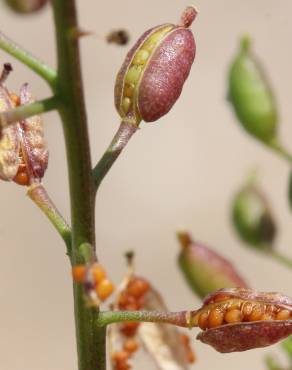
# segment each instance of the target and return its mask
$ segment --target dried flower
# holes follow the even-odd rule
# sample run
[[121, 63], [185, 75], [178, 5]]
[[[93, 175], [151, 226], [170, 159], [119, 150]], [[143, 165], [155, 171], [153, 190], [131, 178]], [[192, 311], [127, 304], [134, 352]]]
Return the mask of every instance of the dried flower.
[[117, 76], [115, 88], [115, 106], [121, 117], [125, 120], [137, 124], [142, 120], [147, 122], [154, 121], [167, 113], [178, 99], [195, 57], [196, 46], [192, 33], [188, 28], [192, 23], [198, 12], [192, 7], [187, 7], [183, 14], [180, 25], [166, 24], [155, 27], [145, 32], [139, 39], [129, 52]]
[[242, 351], [271, 345], [289, 336], [292, 332], [292, 299], [279, 293], [270, 293], [258, 292], [253, 290], [240, 288], [221, 289], [205, 298], [202, 308], [192, 314], [191, 323], [194, 326], [198, 325], [203, 331], [196, 337], [203, 342], [212, 346], [219, 352], [229, 352]]

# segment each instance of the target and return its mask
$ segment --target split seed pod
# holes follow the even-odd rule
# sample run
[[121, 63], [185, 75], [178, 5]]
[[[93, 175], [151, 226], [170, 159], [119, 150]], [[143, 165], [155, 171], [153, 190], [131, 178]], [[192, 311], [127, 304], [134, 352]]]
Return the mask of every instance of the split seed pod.
[[178, 232], [178, 238], [182, 247], [178, 259], [179, 266], [191, 288], [198, 296], [202, 298], [211, 293], [221, 288], [238, 287], [243, 287], [247, 288], [247, 284], [230, 262], [209, 248], [192, 240], [190, 235], [186, 232]]
[[229, 99], [241, 124], [250, 134], [265, 142], [269, 143], [275, 139], [276, 135], [278, 117], [276, 105], [271, 89], [262, 68], [250, 50], [249, 40], [245, 36], [242, 40], [239, 52], [232, 63], [229, 74]]
[[238, 234], [241, 239], [250, 246], [259, 249], [266, 250], [271, 248], [276, 235], [276, 224], [273, 217], [267, 200], [263, 193], [253, 184], [247, 184], [234, 197], [232, 208], [232, 215], [233, 223]]
[[143, 120], [147, 122], [151, 122], [157, 120], [168, 112], [174, 104], [180, 95], [185, 81], [189, 74], [191, 66], [195, 57], [196, 47], [194, 38], [192, 32], [187, 28], [191, 25], [197, 14], [196, 8], [191, 7], [187, 7], [183, 14], [179, 25], [165, 24], [155, 27], [145, 32], [138, 40], [129, 52], [117, 76], [115, 87], [115, 105], [118, 112], [123, 120], [136, 124]]
[[204, 300], [202, 308], [194, 313], [191, 324], [195, 326], [197, 325], [203, 330], [196, 338], [211, 346], [221, 353], [243, 351], [255, 348], [265, 347], [273, 344], [287, 337], [292, 334], [292, 299], [279, 293], [264, 293], [248, 289], [234, 288], [232, 289], [222, 289], [210, 295]]
[[5, 0], [6, 4], [14, 11], [21, 14], [28, 14], [36, 12], [42, 9], [48, 2], [48, 0]]
[[[0, 141], [0, 179], [7, 181], [12, 180], [20, 185], [30, 185], [39, 182], [43, 177], [48, 164], [48, 151], [44, 136], [42, 121], [40, 116], [37, 115], [18, 122], [3, 129], [2, 138]], [[0, 84], [0, 110], [3, 111], [11, 109], [15, 106], [13, 97], [4, 86]], [[19, 101], [21, 105], [32, 103], [34, 100], [28, 90], [28, 85], [24, 84], [21, 88]]]

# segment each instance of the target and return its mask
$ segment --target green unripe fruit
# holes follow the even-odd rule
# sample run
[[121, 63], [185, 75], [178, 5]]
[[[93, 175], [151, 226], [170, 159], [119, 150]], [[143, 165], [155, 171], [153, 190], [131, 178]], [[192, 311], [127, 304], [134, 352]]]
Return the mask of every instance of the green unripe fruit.
[[268, 143], [274, 140], [276, 136], [278, 116], [276, 105], [271, 89], [264, 73], [260, 65], [250, 50], [249, 40], [245, 37], [241, 42], [240, 50], [231, 65], [229, 75], [229, 99], [241, 124], [249, 133], [264, 142]]
[[266, 250], [271, 248], [276, 234], [276, 225], [272, 215], [266, 197], [253, 185], [247, 185], [237, 193], [233, 201], [232, 214], [233, 223], [238, 234], [241, 239], [250, 246], [259, 249]]

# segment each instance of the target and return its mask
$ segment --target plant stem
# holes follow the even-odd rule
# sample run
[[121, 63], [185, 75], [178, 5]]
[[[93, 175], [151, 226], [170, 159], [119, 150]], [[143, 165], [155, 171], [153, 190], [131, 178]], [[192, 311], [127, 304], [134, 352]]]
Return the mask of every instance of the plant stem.
[[96, 193], [101, 183], [105, 176], [129, 141], [130, 139], [137, 130], [139, 125], [123, 121], [122, 121], [112, 141], [100, 160], [94, 168], [92, 173], [93, 175], [93, 179], [95, 187], [95, 191]]
[[59, 104], [59, 100], [57, 96], [54, 96], [49, 98], [24, 105], [19, 106], [11, 110], [2, 112], [0, 114], [0, 127], [3, 128], [10, 124], [12, 124], [17, 121], [22, 120], [31, 116], [32, 116], [57, 109]]
[[[59, 110], [63, 124], [66, 146], [69, 176], [71, 211], [72, 239], [72, 264], [82, 263], [84, 259], [79, 249], [80, 244], [87, 243], [95, 247], [94, 214], [94, 202], [91, 160], [86, 116], [80, 62], [78, 38], [73, 36], [78, 27], [75, 0], [52, 0], [51, 3], [53, 8], [56, 30], [58, 65], [58, 82], [56, 88], [57, 94], [61, 100], [61, 106]], [[74, 284], [74, 302], [79, 370], [105, 370], [105, 344], [105, 331], [97, 329], [95, 323], [98, 316], [98, 309], [86, 307], [83, 296], [83, 288], [78, 284]]]
[[106, 311], [104, 312], [100, 312], [99, 316], [97, 320], [97, 326], [106, 326], [110, 324], [122, 322], [144, 322], [163, 323], [170, 324], [182, 327], [189, 327], [188, 314], [191, 316], [195, 313], [195, 311], [191, 312], [186, 311], [174, 312], [147, 311]]
[[32, 55], [24, 49], [1, 32], [0, 33], [0, 48], [8, 53], [27, 66], [48, 82], [49, 85], [54, 89], [56, 83], [57, 77], [56, 71]]
[[34, 203], [39, 207], [52, 223], [63, 239], [67, 247], [67, 254], [71, 259], [71, 230], [70, 228], [54, 204], [48, 195], [46, 190], [41, 183], [37, 183], [30, 186], [27, 191], [27, 194]]

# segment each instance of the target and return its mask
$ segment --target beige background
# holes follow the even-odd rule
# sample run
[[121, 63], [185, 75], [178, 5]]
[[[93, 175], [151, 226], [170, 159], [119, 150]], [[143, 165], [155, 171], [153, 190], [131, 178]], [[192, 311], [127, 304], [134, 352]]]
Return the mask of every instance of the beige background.
[[[170, 309], [174, 310], [195, 308], [200, 303], [190, 292], [176, 266], [178, 246], [173, 233], [180, 225], [190, 229], [197, 239], [204, 241], [231, 259], [256, 289], [282, 291], [292, 296], [291, 280], [292, 273], [274, 262], [261, 257], [242, 247], [230, 228], [229, 213], [230, 199], [251, 167], [259, 166], [260, 181], [269, 196], [279, 223], [278, 248], [292, 258], [291, 214], [286, 201], [288, 165], [246, 135], [238, 126], [226, 102], [226, 70], [231, 57], [236, 49], [238, 36], [247, 30], [254, 36], [257, 53], [264, 62], [270, 74], [279, 103], [281, 122], [280, 134], [287, 146], [292, 150], [290, 139], [292, 135], [291, 76], [292, 55], [291, 50], [291, 0], [258, 0], [252, 1], [230, 0], [196, 0], [200, 13], [193, 27], [197, 42], [197, 57], [190, 77], [184, 89], [182, 97], [171, 112], [155, 124], [144, 124], [102, 185], [97, 202], [97, 246], [99, 255], [115, 282], [119, 281], [124, 271], [123, 252], [130, 247], [136, 251], [138, 270], [163, 291]], [[70, 271], [63, 244], [51, 226], [25, 195], [25, 189], [12, 184], [1, 183], [0, 199], [2, 212], [0, 227], [1, 260], [0, 277], [0, 370], [77, 370], [73, 325]], [[82, 40], [82, 55], [93, 158], [94, 162], [99, 158], [117, 128], [119, 119], [113, 107], [113, 89], [115, 76], [127, 49], [104, 44], [99, 38], [89, 37]], [[131, 43], [147, 28], [166, 21], [175, 22], [188, 2], [176, 0], [120, 1], [107, 1], [79, 0], [81, 26], [102, 36], [112, 28], [127, 27], [132, 35]], [[55, 63], [54, 37], [50, 9], [34, 17], [23, 18], [15, 16], [1, 4], [0, 9], [0, 29], [51, 64]], [[69, 218], [66, 169], [62, 131], [57, 114], [49, 114], [45, 117], [47, 138], [50, 149], [50, 163], [45, 182], [49, 192], [65, 216]], [[265, 354], [278, 352], [276, 347], [239, 354], [222, 355], [195, 341], [199, 369], [231, 369], [244, 370], [248, 366], [258, 370], [265, 369], [262, 360]], [[41, 98], [48, 96], [49, 91], [45, 83], [10, 57], [0, 52], [1, 62], [11, 61], [16, 69], [10, 80], [10, 87], [16, 91], [21, 83], [29, 81], [34, 92]]]

